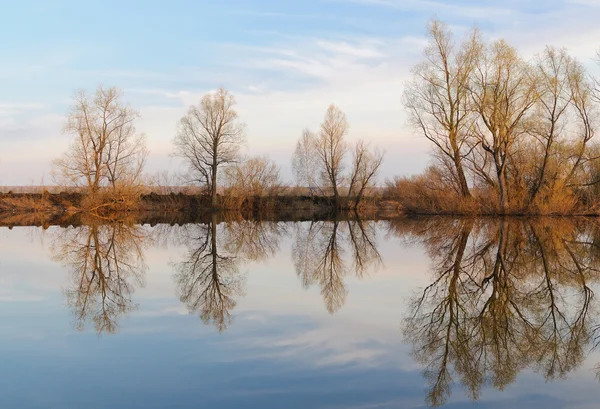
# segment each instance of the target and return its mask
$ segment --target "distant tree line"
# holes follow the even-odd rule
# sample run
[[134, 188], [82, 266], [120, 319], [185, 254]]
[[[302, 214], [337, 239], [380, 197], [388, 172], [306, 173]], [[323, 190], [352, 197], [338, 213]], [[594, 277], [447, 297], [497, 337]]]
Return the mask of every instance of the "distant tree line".
[[[99, 87], [93, 96], [81, 90], [75, 95], [73, 107], [68, 114], [64, 130], [73, 136], [73, 141], [65, 154], [55, 161], [54, 175], [61, 185], [81, 187], [87, 193], [85, 207], [92, 210], [104, 208], [132, 208], [144, 187], [152, 183], [142, 172], [148, 154], [145, 135], [136, 131], [135, 123], [140, 113], [122, 102], [122, 93], [119, 89]], [[226, 90], [222, 88], [203, 96], [198, 105], [192, 105], [179, 122], [174, 141], [174, 155], [182, 159], [186, 167], [182, 182], [199, 186], [210, 196], [212, 208], [239, 208], [247, 198], [280, 195], [287, 187], [280, 177], [280, 168], [266, 156], [242, 157], [241, 150], [246, 143], [245, 127], [235, 109], [235, 98]], [[348, 125], [345, 114], [332, 104], [328, 110], [318, 135], [305, 131], [292, 160], [298, 185], [307, 187], [309, 192], [332, 196], [332, 204], [335, 209], [356, 208], [369, 187], [373, 185], [384, 155], [378, 151], [372, 151], [366, 143], [360, 141], [354, 146], [350, 173], [344, 173], [349, 146], [345, 140], [348, 130]], [[224, 195], [217, 194], [220, 187]]]
[[[599, 87], [580, 62], [563, 49], [548, 47], [531, 61], [524, 60], [515, 48], [503, 40], [486, 43], [476, 28], [458, 42], [445, 23], [433, 19], [428, 26], [429, 43], [425, 49], [423, 61], [413, 68], [413, 78], [404, 88], [403, 99], [411, 126], [432, 143], [433, 162], [422, 175], [396, 178], [388, 182], [383, 198], [395, 200], [406, 212], [457, 213], [572, 213], [596, 208], [600, 194], [600, 147], [594, 138], [598, 119]], [[88, 195], [88, 208], [111, 206], [131, 206], [144, 186], [153, 183], [142, 172], [148, 153], [144, 135], [136, 131], [135, 123], [140, 113], [124, 103], [119, 89], [99, 87], [94, 95], [81, 91], [77, 93], [64, 129], [74, 137], [65, 155], [55, 161], [55, 176], [65, 185], [83, 187]], [[182, 181], [201, 187], [210, 198], [213, 208], [240, 207], [249, 197], [276, 196], [282, 194], [288, 186], [282, 181], [279, 167], [267, 157], [243, 157], [241, 152], [247, 141], [245, 127], [235, 109], [235, 97], [221, 88], [206, 95], [180, 119], [174, 141], [174, 156], [181, 158], [186, 168]], [[366, 195], [373, 191], [384, 153], [361, 140], [353, 144], [347, 142], [349, 126], [345, 113], [333, 104], [328, 108], [317, 133], [305, 128], [297, 142], [292, 161], [297, 191], [329, 197], [333, 209], [356, 209]]]

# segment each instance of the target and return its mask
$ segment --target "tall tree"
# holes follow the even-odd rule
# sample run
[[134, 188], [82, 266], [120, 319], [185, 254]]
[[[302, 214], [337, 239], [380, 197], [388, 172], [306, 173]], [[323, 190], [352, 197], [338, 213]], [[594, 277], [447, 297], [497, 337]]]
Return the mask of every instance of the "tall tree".
[[145, 135], [137, 132], [134, 123], [140, 117], [139, 112], [122, 102], [122, 92], [116, 88], [105, 88], [100, 86], [92, 96], [82, 89], [75, 94], [73, 106], [67, 116], [64, 131], [75, 136], [67, 152], [60, 158], [54, 161], [57, 179], [61, 182], [73, 185], [86, 187], [91, 194], [95, 194], [103, 187], [110, 187], [113, 192], [125, 187], [138, 186], [147, 155]]
[[574, 61], [570, 64], [568, 76], [571, 95], [571, 100], [575, 113], [575, 130], [574, 151], [570, 161], [569, 172], [566, 177], [566, 182], [567, 186], [589, 186], [598, 184], [600, 181], [596, 178], [588, 182], [578, 182], [574, 180], [579, 173], [583, 178], [590, 177], [586, 174], [585, 165], [598, 161], [599, 157], [592, 153], [590, 156], [590, 143], [595, 134], [599, 114], [596, 102], [600, 101], [595, 94], [594, 83], [589, 77], [582, 65], [578, 61]]
[[539, 97], [536, 106], [536, 114], [530, 124], [529, 132], [542, 147], [541, 163], [536, 166], [537, 174], [530, 190], [530, 202], [534, 201], [542, 188], [548, 181], [548, 173], [551, 159], [556, 143], [563, 133], [572, 100], [569, 82], [569, 75], [573, 62], [565, 50], [558, 50], [548, 46], [538, 60], [536, 66], [537, 71], [538, 91]]
[[335, 105], [331, 104], [327, 111], [318, 136], [315, 143], [315, 148], [321, 174], [323, 184], [332, 190], [336, 207], [340, 207], [340, 196], [339, 189], [343, 181], [344, 159], [348, 148], [344, 138], [347, 134], [349, 126], [345, 114]]
[[315, 171], [317, 164], [315, 136], [309, 129], [304, 129], [302, 134], [296, 145], [292, 160], [292, 166], [297, 185], [300, 186], [306, 186], [309, 190], [310, 194], [312, 194], [315, 187], [317, 187], [317, 179], [315, 176]]
[[413, 79], [406, 88], [404, 94], [404, 105], [408, 109], [410, 123], [432, 142], [442, 156], [449, 159], [453, 165], [453, 174], [460, 195], [464, 198], [471, 198], [463, 163], [471, 118], [470, 113], [469, 80], [481, 47], [478, 33], [475, 29], [461, 45], [455, 44], [453, 34], [447, 25], [437, 20], [433, 20], [428, 25], [429, 44], [424, 51], [424, 61], [413, 68]]
[[522, 60], [515, 49], [503, 40], [499, 40], [488, 46], [481, 58], [477, 59], [477, 66], [472, 75], [471, 93], [473, 108], [478, 115], [477, 122], [473, 128], [476, 137], [482, 149], [491, 156], [497, 180], [499, 192], [500, 209], [503, 213], [509, 210], [509, 190], [507, 180], [507, 165], [517, 142], [525, 132], [526, 116], [538, 99], [537, 82], [534, 72], [528, 64]]
[[212, 207], [217, 207], [217, 179], [219, 168], [238, 161], [240, 148], [245, 142], [245, 125], [239, 121], [239, 117], [234, 108], [235, 98], [226, 90], [221, 88], [215, 92], [204, 95], [199, 104], [190, 107], [187, 113], [180, 121], [178, 132], [174, 140], [175, 148], [175, 155], [181, 157], [186, 162], [192, 180], [206, 186], [211, 196]]

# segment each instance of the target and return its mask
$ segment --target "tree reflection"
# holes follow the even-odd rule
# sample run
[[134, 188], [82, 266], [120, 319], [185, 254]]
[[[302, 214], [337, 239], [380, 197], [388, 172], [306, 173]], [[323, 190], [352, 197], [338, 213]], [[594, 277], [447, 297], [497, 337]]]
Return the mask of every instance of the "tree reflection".
[[122, 222], [112, 222], [101, 224], [93, 220], [82, 226], [65, 228], [55, 239], [52, 246], [53, 258], [66, 266], [70, 272], [70, 285], [64, 292], [67, 303], [75, 319], [75, 327], [79, 330], [83, 330], [86, 322], [92, 322], [98, 334], [107, 333], [112, 334], [118, 331], [120, 317], [137, 308], [131, 298], [136, 288], [143, 285], [146, 268], [144, 257], [143, 248], [147, 235], [143, 228]]
[[[367, 272], [380, 266], [382, 261], [376, 246], [376, 234], [374, 222], [364, 222], [359, 219], [342, 221], [336, 219], [332, 221], [321, 221], [298, 225], [292, 253], [294, 266], [304, 288], [308, 288], [315, 284], [319, 286], [328, 312], [332, 314], [339, 310], [345, 302], [347, 295], [347, 288], [344, 280], [352, 271], [360, 278]], [[345, 255], [350, 250], [352, 262], [348, 263]]]
[[237, 220], [226, 222], [224, 230], [224, 246], [227, 251], [240, 257], [246, 260], [257, 261], [264, 261], [274, 256], [279, 250], [279, 244], [282, 236], [288, 232], [285, 223], [275, 222], [264, 222], [260, 220]]
[[185, 304], [190, 312], [197, 313], [205, 324], [213, 324], [221, 333], [232, 323], [232, 311], [237, 303], [236, 299], [244, 294], [245, 276], [240, 270], [240, 266], [247, 261], [262, 261], [277, 252], [281, 235], [285, 232], [285, 227], [277, 223], [264, 223], [260, 221], [238, 221], [219, 223], [221, 215], [213, 214], [205, 224], [190, 224], [182, 227], [181, 235], [188, 250], [185, 260], [175, 265], [176, 273], [175, 278], [181, 301]]
[[413, 298], [404, 327], [405, 337], [412, 343], [415, 359], [425, 367], [424, 374], [429, 386], [427, 404], [436, 407], [446, 402], [450, 394], [453, 377], [458, 377], [473, 399], [478, 399], [482, 385], [488, 383], [501, 390], [515, 380], [518, 373], [525, 368], [531, 368], [543, 374], [547, 380], [563, 377], [583, 362], [585, 349], [592, 340], [594, 329], [591, 322], [593, 292], [589, 283], [598, 280], [598, 230], [596, 226], [544, 220], [508, 220], [477, 222], [470, 220], [451, 221], [437, 219], [424, 223], [398, 223], [392, 226], [396, 233], [424, 244], [433, 262], [432, 269], [433, 282]]

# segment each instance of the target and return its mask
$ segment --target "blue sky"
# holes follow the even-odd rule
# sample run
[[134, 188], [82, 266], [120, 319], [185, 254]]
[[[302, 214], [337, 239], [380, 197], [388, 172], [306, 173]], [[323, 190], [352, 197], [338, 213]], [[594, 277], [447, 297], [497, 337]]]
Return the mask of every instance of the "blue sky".
[[147, 134], [151, 153], [147, 170], [151, 173], [164, 169], [177, 170], [179, 164], [168, 157], [178, 118], [206, 92], [223, 85], [237, 95], [238, 109], [248, 127], [248, 154], [268, 154], [282, 166], [284, 176], [291, 179], [290, 157], [302, 127], [317, 127], [328, 104], [334, 102], [347, 112], [351, 126], [350, 139], [364, 138], [386, 149], [387, 157], [381, 179], [397, 174], [419, 173], [429, 161], [427, 143], [407, 127], [401, 101], [402, 88], [423, 49], [425, 24], [433, 15], [449, 23], [457, 35], [477, 25], [488, 39], [503, 37], [518, 47], [527, 59], [549, 44], [565, 47], [595, 71], [592, 58], [600, 47], [600, 0], [468, 1], [374, 0], [241, 1], [116, 1], [94, 2], [66, 1], [0, 0], [0, 42], [3, 57], [0, 66], [0, 185], [13, 185], [50, 183], [51, 160], [67, 148], [69, 137], [60, 132], [71, 94], [78, 88], [93, 89], [99, 84], [123, 88], [127, 100], [142, 112], [138, 128]]

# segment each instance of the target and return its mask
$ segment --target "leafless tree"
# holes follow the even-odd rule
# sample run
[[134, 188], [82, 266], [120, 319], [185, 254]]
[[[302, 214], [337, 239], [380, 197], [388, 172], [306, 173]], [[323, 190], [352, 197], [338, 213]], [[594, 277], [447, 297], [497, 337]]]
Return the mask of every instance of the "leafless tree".
[[245, 143], [245, 125], [239, 121], [239, 117], [234, 108], [235, 98], [226, 90], [221, 88], [215, 92], [206, 94], [197, 106], [191, 106], [185, 116], [180, 120], [178, 132], [174, 140], [175, 148], [175, 155], [181, 157], [187, 164], [191, 179], [207, 187], [211, 197], [213, 207], [217, 207], [217, 178], [219, 169], [224, 165], [238, 162], [240, 149]]
[[536, 66], [538, 73], [538, 91], [539, 97], [534, 116], [528, 127], [530, 133], [542, 147], [543, 152], [541, 156], [542, 160], [538, 167], [536, 178], [531, 188], [530, 202], [534, 201], [540, 190], [547, 182], [548, 174], [555, 145], [562, 134], [567, 123], [568, 109], [571, 105], [571, 95], [569, 84], [569, 72], [571, 68], [572, 60], [565, 51], [547, 47], [544, 52], [538, 59]]
[[122, 102], [122, 92], [116, 88], [105, 88], [100, 86], [92, 96], [82, 89], [75, 94], [73, 106], [67, 116], [64, 131], [75, 136], [67, 152], [60, 158], [55, 160], [55, 177], [58, 182], [87, 188], [89, 194], [96, 194], [102, 187], [108, 187], [114, 192], [126, 188], [139, 187], [143, 168], [148, 153], [145, 141], [145, 135], [137, 132], [134, 123], [140, 117], [139, 112]]
[[348, 190], [348, 199], [354, 198], [354, 209], [356, 210], [365, 192], [365, 190], [373, 186], [379, 169], [383, 161], [384, 153], [378, 150], [371, 151], [368, 144], [361, 140], [356, 143], [353, 153], [352, 173], [350, 178], [350, 182]]
[[404, 104], [408, 111], [410, 123], [435, 145], [436, 149], [452, 162], [460, 194], [464, 199], [471, 196], [463, 165], [464, 157], [469, 151], [467, 144], [470, 124], [472, 120], [469, 93], [469, 83], [481, 46], [478, 30], [474, 30], [462, 44], [456, 46], [452, 33], [446, 24], [433, 19], [428, 26], [429, 45], [424, 50], [424, 61], [413, 68], [413, 79], [407, 86], [404, 93]]
[[503, 40], [499, 40], [490, 45], [478, 60], [471, 84], [471, 95], [474, 109], [478, 115], [474, 133], [483, 150], [492, 157], [499, 190], [500, 210], [504, 212], [508, 211], [509, 203], [509, 196], [506, 170], [511, 154], [516, 143], [525, 132], [526, 116], [538, 99], [537, 82], [532, 68], [522, 60], [515, 49]]
[[[600, 158], [596, 155], [589, 155], [590, 151], [590, 143], [595, 134], [599, 112], [596, 102], [598, 101], [595, 96], [594, 83], [590, 79], [582, 65], [578, 61], [574, 61], [570, 64], [568, 73], [569, 87], [571, 94], [571, 101], [574, 108], [576, 121], [575, 130], [575, 139], [570, 160], [569, 172], [566, 177], [566, 186], [584, 186], [594, 185], [600, 183], [599, 179], [582, 182], [581, 179], [586, 179], [586, 166], [592, 162], [597, 162]], [[579, 182], [575, 180], [579, 173], [582, 177]]]
[[304, 129], [302, 135], [296, 145], [292, 161], [292, 166], [297, 185], [300, 186], [306, 186], [309, 190], [309, 191], [312, 196], [314, 190], [317, 186], [317, 179], [315, 173], [315, 169], [317, 168], [316, 141], [315, 135], [308, 129]]
[[348, 123], [345, 114], [336, 106], [332, 104], [327, 111], [319, 133], [316, 139], [316, 143], [315, 147], [321, 174], [322, 183], [333, 191], [336, 208], [340, 206], [340, 196], [339, 189], [343, 181], [344, 158], [348, 148], [344, 138], [348, 131]]

